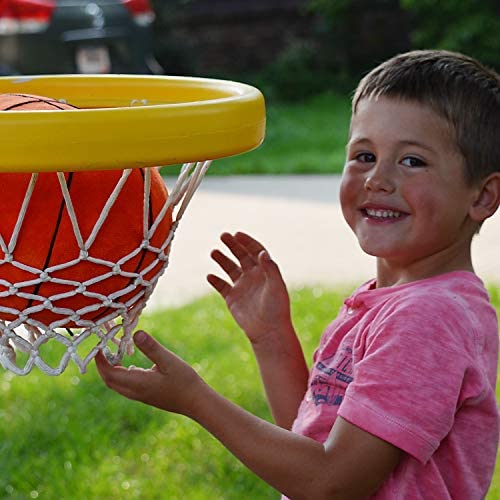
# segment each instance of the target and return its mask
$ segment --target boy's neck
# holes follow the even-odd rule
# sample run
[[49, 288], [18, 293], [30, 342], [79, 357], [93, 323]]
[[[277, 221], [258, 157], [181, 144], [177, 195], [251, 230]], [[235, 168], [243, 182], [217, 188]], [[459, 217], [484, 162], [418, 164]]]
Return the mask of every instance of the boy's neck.
[[424, 260], [420, 260], [415, 262], [406, 262], [381, 258], [377, 258], [377, 288], [394, 286], [412, 282], [455, 271], [466, 271], [474, 273], [470, 249], [470, 244], [465, 251], [450, 252], [450, 249], [444, 252], [432, 255]]

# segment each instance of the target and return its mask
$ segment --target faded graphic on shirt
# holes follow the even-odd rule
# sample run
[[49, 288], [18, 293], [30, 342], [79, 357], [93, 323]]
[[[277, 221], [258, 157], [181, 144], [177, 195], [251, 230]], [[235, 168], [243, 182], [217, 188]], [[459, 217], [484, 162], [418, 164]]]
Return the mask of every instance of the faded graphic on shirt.
[[341, 347], [334, 355], [328, 358], [320, 358], [315, 365], [312, 379], [310, 385], [310, 392], [312, 396], [312, 400], [316, 406], [322, 405], [339, 406], [341, 403], [348, 385], [353, 379], [352, 375], [353, 371], [353, 356], [351, 347]]

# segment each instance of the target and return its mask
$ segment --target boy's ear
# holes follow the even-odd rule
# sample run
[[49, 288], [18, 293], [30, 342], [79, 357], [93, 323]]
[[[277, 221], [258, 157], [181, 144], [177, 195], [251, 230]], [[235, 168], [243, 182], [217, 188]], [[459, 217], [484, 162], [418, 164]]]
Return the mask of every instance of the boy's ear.
[[477, 196], [474, 202], [471, 206], [469, 212], [470, 217], [475, 221], [480, 223], [494, 214], [500, 205], [500, 172], [495, 172], [481, 182], [478, 188]]

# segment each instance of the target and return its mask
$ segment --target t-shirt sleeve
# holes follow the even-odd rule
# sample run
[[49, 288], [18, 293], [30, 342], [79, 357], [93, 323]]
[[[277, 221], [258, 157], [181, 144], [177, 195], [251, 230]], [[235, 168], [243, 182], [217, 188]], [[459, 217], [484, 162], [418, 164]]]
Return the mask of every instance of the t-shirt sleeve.
[[470, 359], [464, 346], [463, 332], [460, 326], [460, 320], [454, 312], [446, 309], [446, 305], [427, 300], [422, 304], [392, 306], [393, 310], [386, 312], [380, 320], [375, 319], [369, 333], [355, 351], [359, 359], [354, 359], [353, 380], [348, 387], [338, 414], [351, 423], [407, 452], [423, 463], [427, 461], [452, 428], [468, 363]]

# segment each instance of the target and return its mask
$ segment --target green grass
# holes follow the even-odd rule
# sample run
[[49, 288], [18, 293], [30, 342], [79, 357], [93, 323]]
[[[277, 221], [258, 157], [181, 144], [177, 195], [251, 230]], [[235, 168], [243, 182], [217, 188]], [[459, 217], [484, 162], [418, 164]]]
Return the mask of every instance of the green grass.
[[[269, 103], [267, 109], [267, 128], [265, 141], [259, 149], [240, 155], [215, 161], [209, 170], [209, 175], [283, 174], [323, 174], [340, 173], [343, 167], [350, 115], [350, 101], [348, 97], [326, 92], [298, 103]], [[171, 174], [177, 170], [168, 166], [161, 171], [165, 175]]]
[[[205, 431], [191, 421], [125, 399], [105, 388], [92, 364], [87, 374], [81, 376], [73, 365], [60, 377], [48, 377], [36, 371], [25, 377], [17, 377], [8, 372], [0, 373], [0, 498], [24, 499], [29, 498], [113, 499], [134, 498], [161, 499], [278, 499], [279, 495], [247, 470]], [[210, 384], [229, 398], [254, 413], [270, 419], [256, 365], [247, 341], [235, 325], [221, 300], [215, 296], [209, 296], [186, 306], [143, 317], [141, 325], [193, 365]], [[292, 292], [294, 320], [309, 360], [323, 329], [336, 313], [349, 289], [334, 291], [306, 288]], [[496, 474], [488, 500], [500, 498], [500, 469]], [[496, 309], [500, 312], [500, 288], [491, 288]], [[135, 354], [128, 362], [140, 365], [146, 362], [140, 354]]]

